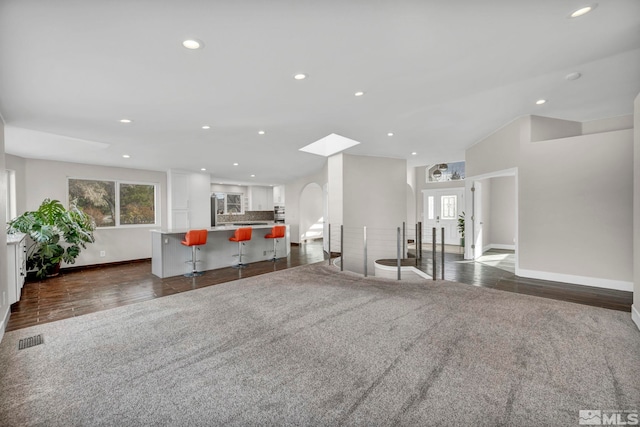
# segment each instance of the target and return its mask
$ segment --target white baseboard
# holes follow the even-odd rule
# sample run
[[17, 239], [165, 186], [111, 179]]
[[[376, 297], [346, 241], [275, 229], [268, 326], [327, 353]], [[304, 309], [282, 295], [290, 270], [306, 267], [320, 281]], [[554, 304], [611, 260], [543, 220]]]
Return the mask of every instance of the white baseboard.
[[501, 244], [497, 244], [493, 243], [483, 247], [483, 252], [485, 252], [488, 250], [494, 249], [507, 250], [514, 250], [515, 252], [515, 245]]
[[616, 280], [598, 278], [572, 275], [517, 268], [516, 271], [516, 275], [521, 277], [568, 283], [601, 288], [633, 292], [633, 282], [629, 282]]
[[640, 312], [637, 307], [634, 306], [636, 305], [632, 305], [632, 319], [640, 331]]
[[3, 314], [2, 324], [0, 324], [0, 342], [1, 342], [5, 332], [9, 320], [10, 314], [10, 306], [7, 306], [4, 315]]

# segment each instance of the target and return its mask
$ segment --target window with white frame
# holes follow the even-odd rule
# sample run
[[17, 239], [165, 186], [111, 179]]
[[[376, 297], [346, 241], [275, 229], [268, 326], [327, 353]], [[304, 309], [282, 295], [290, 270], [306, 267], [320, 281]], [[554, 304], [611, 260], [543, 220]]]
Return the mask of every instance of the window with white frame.
[[441, 196], [441, 219], [445, 220], [450, 219], [457, 219], [457, 196], [453, 195], [447, 195], [445, 196]]
[[157, 225], [157, 185], [149, 183], [123, 182], [115, 180], [97, 180], [68, 178], [69, 201], [75, 201], [78, 207], [93, 218], [97, 227], [113, 227], [124, 226]]
[[244, 213], [243, 204], [243, 193], [214, 193], [217, 200], [217, 214], [240, 214]]
[[13, 219], [17, 216], [16, 197], [16, 190], [15, 171], [11, 170], [5, 170], [6, 196], [7, 194], [6, 205], [6, 218], [8, 222]]

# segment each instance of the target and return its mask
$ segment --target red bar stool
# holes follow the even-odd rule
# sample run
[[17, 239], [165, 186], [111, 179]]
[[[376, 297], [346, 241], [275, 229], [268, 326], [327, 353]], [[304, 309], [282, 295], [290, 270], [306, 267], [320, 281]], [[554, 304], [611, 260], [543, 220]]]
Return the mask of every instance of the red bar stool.
[[251, 240], [252, 236], [252, 227], [242, 227], [235, 230], [234, 236], [230, 237], [228, 241], [238, 242], [239, 250], [239, 263], [232, 267], [239, 268], [243, 268], [247, 265], [242, 263], [242, 247], [245, 241]]
[[200, 230], [189, 230], [185, 235], [185, 237], [181, 244], [192, 248], [192, 257], [191, 261], [186, 261], [192, 263], [192, 271], [183, 276], [189, 277], [193, 277], [202, 275], [203, 273], [197, 271], [196, 264], [200, 260], [197, 260], [196, 250], [200, 250], [198, 246], [205, 245], [207, 241], [208, 230], [204, 229]]
[[277, 243], [280, 239], [285, 237], [286, 226], [282, 225], [277, 225], [272, 228], [271, 233], [264, 236], [265, 239], [273, 239], [273, 250], [274, 254], [272, 259], [270, 260], [275, 262], [278, 259], [276, 255], [276, 251]]

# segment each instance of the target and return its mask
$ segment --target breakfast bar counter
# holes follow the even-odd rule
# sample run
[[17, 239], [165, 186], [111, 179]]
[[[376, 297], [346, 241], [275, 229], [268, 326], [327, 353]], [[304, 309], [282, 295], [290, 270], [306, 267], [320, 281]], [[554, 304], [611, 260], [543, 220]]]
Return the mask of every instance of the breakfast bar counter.
[[[237, 264], [238, 244], [229, 240], [234, 234], [235, 230], [241, 227], [252, 227], [252, 239], [243, 246], [243, 263], [249, 263], [268, 260], [273, 258], [273, 240], [264, 238], [271, 230], [274, 225], [286, 225], [286, 236], [277, 243], [277, 254], [278, 258], [288, 256], [290, 252], [290, 233], [288, 225], [264, 223], [248, 225], [225, 225], [208, 228], [207, 241], [206, 245], [199, 246], [197, 253], [198, 262], [197, 267], [198, 271], [204, 271], [227, 267]], [[158, 277], [163, 278], [182, 275], [190, 271], [191, 248], [180, 244], [188, 230], [184, 229], [165, 229], [161, 230], [151, 230], [152, 242], [152, 273]]]

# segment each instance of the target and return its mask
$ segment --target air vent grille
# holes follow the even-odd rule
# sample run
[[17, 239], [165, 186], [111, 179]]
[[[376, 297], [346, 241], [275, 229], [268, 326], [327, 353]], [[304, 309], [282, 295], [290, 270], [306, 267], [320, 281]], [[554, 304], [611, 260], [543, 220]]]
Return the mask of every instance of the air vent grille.
[[44, 339], [42, 334], [41, 334], [20, 340], [19, 343], [18, 349], [20, 350], [39, 345], [44, 343]]

